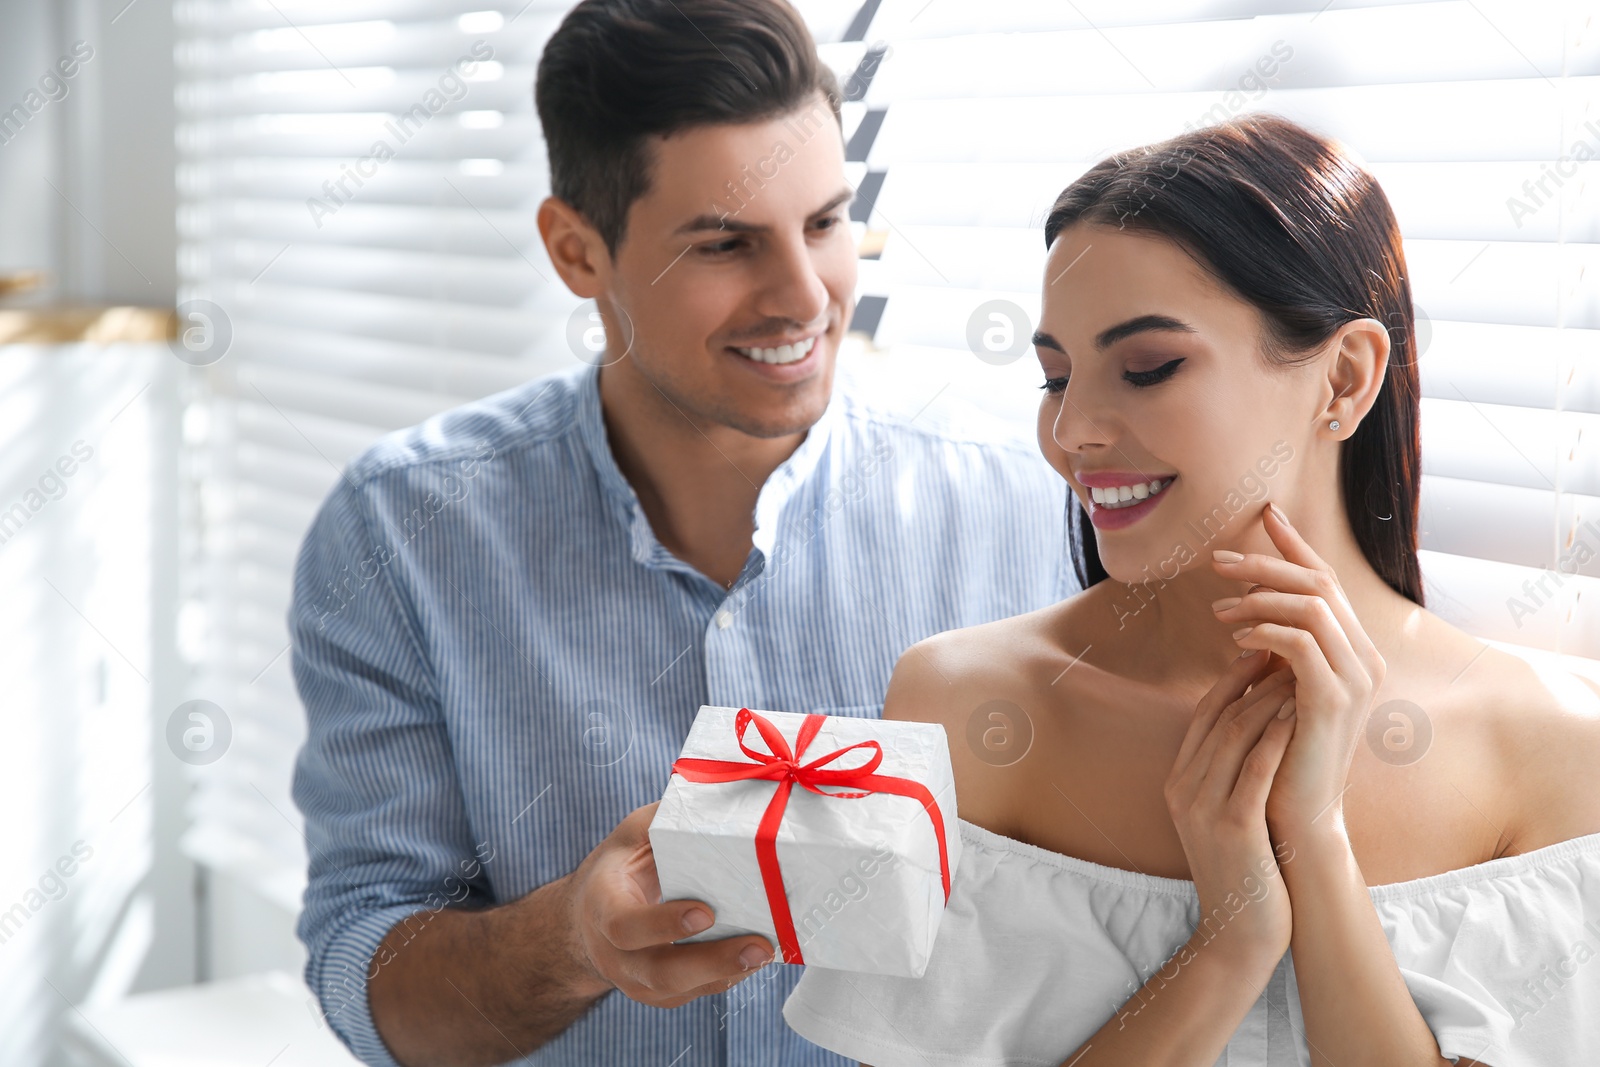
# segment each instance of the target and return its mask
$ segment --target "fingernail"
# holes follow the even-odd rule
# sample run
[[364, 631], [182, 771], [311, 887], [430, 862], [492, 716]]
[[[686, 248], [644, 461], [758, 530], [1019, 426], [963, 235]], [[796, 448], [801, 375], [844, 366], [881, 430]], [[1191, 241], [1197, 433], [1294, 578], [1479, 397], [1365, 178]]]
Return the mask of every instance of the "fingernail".
[[1269, 502], [1268, 506], [1282, 522], [1289, 526], [1289, 518], [1279, 504], [1273, 502]]
[[746, 947], [740, 954], [740, 962], [743, 969], [750, 970], [760, 966], [769, 960], [768, 954], [758, 946], [753, 944]]
[[698, 933], [710, 927], [713, 921], [711, 915], [705, 911], [697, 908], [686, 912], [682, 918], [682, 924], [685, 931], [690, 934]]
[[1254, 649], [1247, 649], [1241, 652], [1240, 657], [1241, 659], [1250, 657], [1256, 654], [1260, 650]]
[[1233, 608], [1242, 602], [1242, 598], [1238, 597], [1228, 597], [1213, 602], [1212, 607], [1214, 612], [1221, 612]]
[[1235, 640], [1239, 640], [1246, 636], [1253, 630], [1253, 626], [1242, 628], [1233, 632], [1232, 637]]
[[1241, 553], [1229, 550], [1215, 550], [1213, 556], [1215, 561], [1225, 563], [1238, 563], [1243, 561], [1244, 557]]
[[1277, 714], [1277, 718], [1282, 719], [1286, 719], [1295, 713], [1296, 705], [1296, 701], [1294, 697], [1290, 697], [1285, 703]]

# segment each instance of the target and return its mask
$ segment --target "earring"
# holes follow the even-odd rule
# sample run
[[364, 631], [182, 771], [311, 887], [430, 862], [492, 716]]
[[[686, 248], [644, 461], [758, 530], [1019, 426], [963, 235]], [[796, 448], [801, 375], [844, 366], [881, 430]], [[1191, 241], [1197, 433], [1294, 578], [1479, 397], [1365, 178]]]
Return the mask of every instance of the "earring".
[[1340, 424], [1338, 420], [1330, 421], [1329, 426], [1330, 431], [1336, 431], [1340, 428]]

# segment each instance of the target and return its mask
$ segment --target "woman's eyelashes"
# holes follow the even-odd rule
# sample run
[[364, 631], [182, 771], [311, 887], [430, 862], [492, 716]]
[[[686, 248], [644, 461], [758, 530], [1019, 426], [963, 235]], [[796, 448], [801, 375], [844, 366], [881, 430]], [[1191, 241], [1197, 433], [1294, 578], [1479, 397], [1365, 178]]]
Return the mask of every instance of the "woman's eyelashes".
[[1184, 362], [1184, 358], [1180, 357], [1169, 361], [1161, 366], [1145, 371], [1137, 371], [1129, 370], [1124, 372], [1123, 379], [1138, 387], [1146, 387], [1155, 385], [1168, 379], [1175, 373], [1180, 364]]
[[[1187, 357], [1181, 357], [1169, 361], [1161, 366], [1145, 371], [1126, 370], [1122, 376], [1129, 384], [1142, 388], [1158, 384], [1170, 378]], [[1069, 383], [1069, 375], [1059, 377], [1047, 377], [1040, 388], [1052, 395], [1063, 393]]]

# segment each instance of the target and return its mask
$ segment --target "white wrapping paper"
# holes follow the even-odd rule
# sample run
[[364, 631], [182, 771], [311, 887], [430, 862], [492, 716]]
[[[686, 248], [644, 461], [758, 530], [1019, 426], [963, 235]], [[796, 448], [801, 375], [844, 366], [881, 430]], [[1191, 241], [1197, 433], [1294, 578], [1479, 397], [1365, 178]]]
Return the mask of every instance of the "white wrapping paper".
[[[799, 945], [807, 966], [919, 978], [926, 968], [945, 904], [934, 824], [918, 799], [886, 792], [853, 799], [818, 795], [795, 783], [776, 835], [776, 851]], [[712, 906], [714, 926], [683, 941], [703, 941], [757, 932], [780, 946], [755, 852], [755, 832], [779, 783], [760, 779], [700, 784], [673, 773], [648, 832], [664, 900], [697, 899]], [[947, 736], [941, 725], [826, 715], [823, 726], [798, 760], [799, 764], [860, 741], [877, 740], [884, 756], [874, 774], [913, 779], [930, 790], [942, 814], [951, 877], [955, 877], [961, 846]], [[739, 747], [734, 724], [739, 709], [702, 706], [683, 747], [681, 756], [752, 764]], [[760, 711], [794, 749], [804, 714]], [[857, 768], [871, 756], [871, 749], [857, 749], [824, 766], [829, 769]], [[753, 722], [746, 728], [745, 744], [756, 752], [769, 750]], [[831, 792], [860, 791], [858, 786], [821, 786]]]

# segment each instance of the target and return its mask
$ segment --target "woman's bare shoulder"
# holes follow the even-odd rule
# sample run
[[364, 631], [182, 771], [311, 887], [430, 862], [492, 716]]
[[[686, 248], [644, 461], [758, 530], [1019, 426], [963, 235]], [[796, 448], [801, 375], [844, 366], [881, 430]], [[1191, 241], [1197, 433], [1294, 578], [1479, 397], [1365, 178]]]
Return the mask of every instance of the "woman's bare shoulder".
[[939, 722], [949, 725], [952, 717], [968, 714], [982, 701], [1037, 689], [1041, 675], [1045, 683], [1072, 657], [1063, 651], [1083, 614], [1084, 593], [1075, 597], [1029, 613], [938, 634], [915, 643], [902, 654], [894, 670], [883, 713], [885, 718]]
[[1565, 840], [1600, 832], [1600, 716], [1600, 691], [1593, 682], [1564, 670], [1536, 670], [1529, 668], [1534, 677], [1521, 701], [1508, 701], [1505, 731], [1511, 741], [1506, 750], [1515, 764], [1508, 769], [1523, 801], [1519, 832], [1513, 836], [1513, 852], [1526, 852]]
[[945, 727], [962, 818], [998, 832], [1015, 836], [1016, 799], [1023, 788], [1018, 763], [1031, 749], [1038, 722], [1040, 693], [1052, 692], [1050, 683], [1073, 658], [1061, 649], [1070, 647], [1080, 609], [1070, 600], [1031, 613], [936, 635], [909, 648], [899, 659], [884, 703], [883, 718], [937, 723]]
[[1541, 665], [1513, 654], [1487, 646], [1462, 682], [1483, 742], [1481, 748], [1495, 764], [1493, 771], [1506, 785], [1511, 825], [1505, 828], [1512, 841], [1504, 854], [1518, 854], [1600, 831], [1600, 690], [1594, 681], [1554, 665]]

